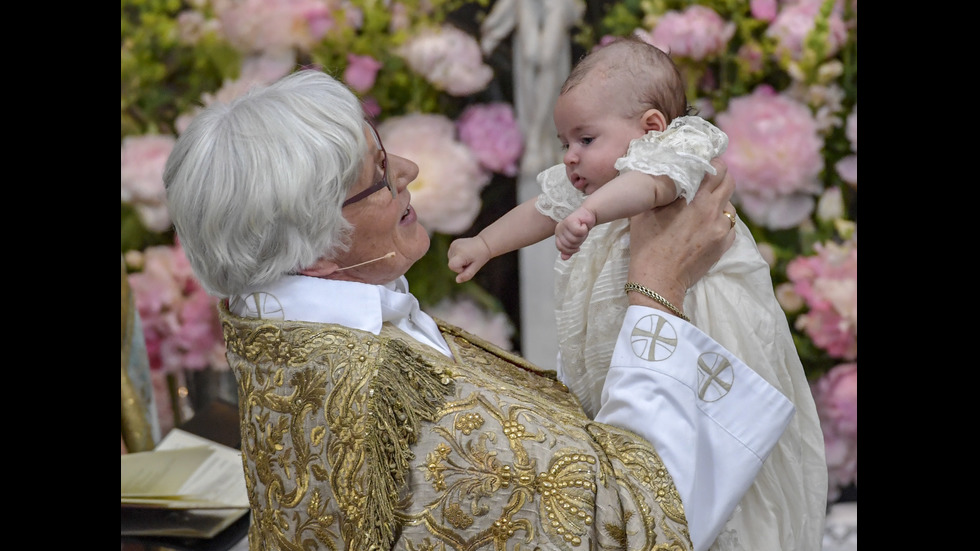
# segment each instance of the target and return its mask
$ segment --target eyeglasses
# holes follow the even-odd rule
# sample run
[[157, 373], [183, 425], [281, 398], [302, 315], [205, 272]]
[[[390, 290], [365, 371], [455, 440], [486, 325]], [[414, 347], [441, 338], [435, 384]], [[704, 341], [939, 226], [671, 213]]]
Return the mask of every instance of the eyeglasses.
[[342, 205], [342, 208], [364, 199], [383, 188], [386, 187], [390, 190], [393, 199], [397, 196], [397, 189], [392, 185], [387, 176], [387, 154], [376, 128], [369, 121], [365, 121], [369, 126], [377, 147], [382, 155], [380, 166], [376, 167], [381, 171], [382, 175], [380, 180], [367, 189], [346, 200]]

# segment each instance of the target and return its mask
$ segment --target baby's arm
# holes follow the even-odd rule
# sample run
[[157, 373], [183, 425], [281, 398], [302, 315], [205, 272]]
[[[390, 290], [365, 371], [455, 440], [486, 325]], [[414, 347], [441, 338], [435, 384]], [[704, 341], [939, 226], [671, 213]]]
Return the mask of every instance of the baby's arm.
[[536, 197], [516, 206], [484, 229], [476, 237], [455, 239], [451, 244], [448, 253], [450, 269], [457, 273], [456, 282], [461, 283], [469, 280], [491, 259], [501, 255], [538, 242], [554, 234], [556, 223], [551, 218], [540, 213], [535, 207]]
[[556, 244], [563, 260], [567, 260], [573, 254], [578, 251], [590, 231], [595, 225], [633, 216], [651, 209], [668, 204], [677, 198], [676, 186], [668, 176], [655, 176], [635, 171], [627, 171], [614, 178], [585, 198], [582, 205], [561, 221], [555, 228]]

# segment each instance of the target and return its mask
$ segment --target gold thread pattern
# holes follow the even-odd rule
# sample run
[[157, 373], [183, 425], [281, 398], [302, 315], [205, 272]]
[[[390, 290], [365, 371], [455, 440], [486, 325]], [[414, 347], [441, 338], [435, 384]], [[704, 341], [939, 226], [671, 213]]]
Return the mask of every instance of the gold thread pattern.
[[682, 504], [672, 481], [653, 447], [632, 433], [588, 420], [574, 396], [553, 375], [460, 329], [437, 320], [456, 359], [449, 359], [425, 346], [409, 347], [404, 333], [387, 323], [379, 336], [334, 325], [239, 318], [222, 305], [221, 314], [229, 361], [239, 383], [243, 462], [253, 518], [249, 533], [249, 551], [398, 549], [413, 550], [505, 550], [556, 549], [691, 550]]

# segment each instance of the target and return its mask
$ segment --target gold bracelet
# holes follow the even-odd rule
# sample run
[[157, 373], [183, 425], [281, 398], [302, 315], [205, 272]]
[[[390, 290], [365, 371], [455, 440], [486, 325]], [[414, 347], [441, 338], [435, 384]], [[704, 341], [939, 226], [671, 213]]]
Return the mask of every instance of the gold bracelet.
[[683, 313], [666, 299], [657, 293], [641, 285], [631, 282], [627, 282], [624, 287], [625, 292], [634, 291], [654, 300], [669, 309], [672, 313], [686, 321], [690, 322], [691, 320]]

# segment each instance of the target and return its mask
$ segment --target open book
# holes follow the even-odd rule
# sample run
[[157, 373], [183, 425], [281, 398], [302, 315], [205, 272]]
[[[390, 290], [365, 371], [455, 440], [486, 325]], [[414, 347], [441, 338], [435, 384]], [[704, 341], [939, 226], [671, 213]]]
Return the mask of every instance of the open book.
[[249, 506], [240, 451], [175, 428], [171, 430], [152, 451], [121, 455], [121, 535], [174, 536], [212, 538], [247, 513]]

